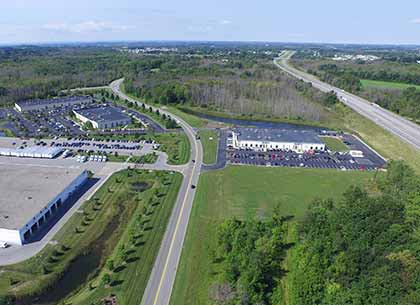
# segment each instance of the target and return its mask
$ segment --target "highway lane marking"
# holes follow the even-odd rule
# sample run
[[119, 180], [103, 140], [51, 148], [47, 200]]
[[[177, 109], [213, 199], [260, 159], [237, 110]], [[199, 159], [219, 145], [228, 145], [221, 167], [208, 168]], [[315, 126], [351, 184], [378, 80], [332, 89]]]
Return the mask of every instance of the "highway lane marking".
[[[172, 239], [166, 260], [162, 274], [160, 280], [153, 304], [154, 305], [156, 305], [158, 300], [163, 282], [169, 262], [173, 247], [178, 231], [181, 220], [185, 206], [186, 200], [188, 196], [188, 186], [190, 186], [192, 182], [193, 176], [196, 166], [196, 161], [193, 166], [192, 172], [188, 183], [187, 188], [181, 208], [180, 212]], [[194, 141], [196, 151], [196, 155], [198, 153], [198, 149], [197, 140]], [[189, 129], [189, 127], [186, 128]], [[188, 131], [191, 132], [191, 130]], [[193, 131], [192, 134], [194, 134]]]

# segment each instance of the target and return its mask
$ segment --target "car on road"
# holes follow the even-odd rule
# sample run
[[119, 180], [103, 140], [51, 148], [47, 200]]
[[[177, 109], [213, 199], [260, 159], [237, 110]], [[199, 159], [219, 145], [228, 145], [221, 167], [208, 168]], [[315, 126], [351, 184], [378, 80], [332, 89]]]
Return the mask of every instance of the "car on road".
[[0, 242], [0, 249], [4, 249], [8, 247], [9, 246], [7, 242], [1, 241]]
[[191, 185], [191, 188], [194, 189], [197, 187], [195, 185]]

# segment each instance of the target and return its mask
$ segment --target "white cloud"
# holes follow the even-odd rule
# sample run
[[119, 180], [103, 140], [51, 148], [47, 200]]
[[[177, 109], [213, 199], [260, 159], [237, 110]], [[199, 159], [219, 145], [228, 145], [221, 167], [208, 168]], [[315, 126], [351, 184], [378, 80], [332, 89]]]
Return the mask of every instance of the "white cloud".
[[420, 18], [418, 18], [410, 20], [410, 22], [416, 24], [420, 24]]
[[228, 20], [221, 20], [220, 23], [222, 25], [227, 25], [232, 24], [232, 21]]
[[121, 31], [125, 31], [134, 28], [134, 26], [125, 25], [121, 25], [102, 21], [87, 21], [79, 23], [72, 24], [66, 23], [51, 23], [43, 25], [42, 28], [45, 30], [55, 31], [60, 32], [77, 33], [100, 32], [113, 31], [111, 32]]

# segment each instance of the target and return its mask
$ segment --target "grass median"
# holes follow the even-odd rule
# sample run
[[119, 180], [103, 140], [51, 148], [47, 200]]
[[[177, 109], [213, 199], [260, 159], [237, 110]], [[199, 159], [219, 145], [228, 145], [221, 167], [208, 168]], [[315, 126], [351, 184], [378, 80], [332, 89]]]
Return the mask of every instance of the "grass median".
[[204, 129], [199, 131], [200, 138], [203, 148], [203, 163], [206, 164], [213, 164], [215, 163], [217, 159], [218, 141], [218, 132], [215, 130], [213, 130]]

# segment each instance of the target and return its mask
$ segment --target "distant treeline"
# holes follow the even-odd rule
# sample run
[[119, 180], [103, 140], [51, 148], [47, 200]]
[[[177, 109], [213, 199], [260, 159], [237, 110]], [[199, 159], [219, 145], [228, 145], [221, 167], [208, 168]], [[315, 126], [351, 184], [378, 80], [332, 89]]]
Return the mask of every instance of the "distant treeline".
[[315, 90], [311, 86], [284, 74], [274, 67], [270, 61], [256, 57], [227, 57], [222, 59], [177, 57], [167, 61], [155, 61], [146, 69], [138, 70], [136, 75], [126, 79], [125, 84], [126, 91], [150, 102], [164, 104], [187, 104], [241, 114], [259, 114], [268, 116], [319, 121], [325, 120], [327, 113], [323, 106], [331, 106], [337, 101], [330, 95], [326, 95]]
[[117, 78], [123, 76], [125, 71], [130, 71], [129, 58], [109, 49], [110, 50], [75, 48], [70, 49], [46, 48], [28, 48], [30, 49], [16, 50], [0, 49], [0, 105], [11, 104], [22, 99], [41, 98], [57, 95], [61, 90], [66, 89], [80, 87], [105, 85]]

